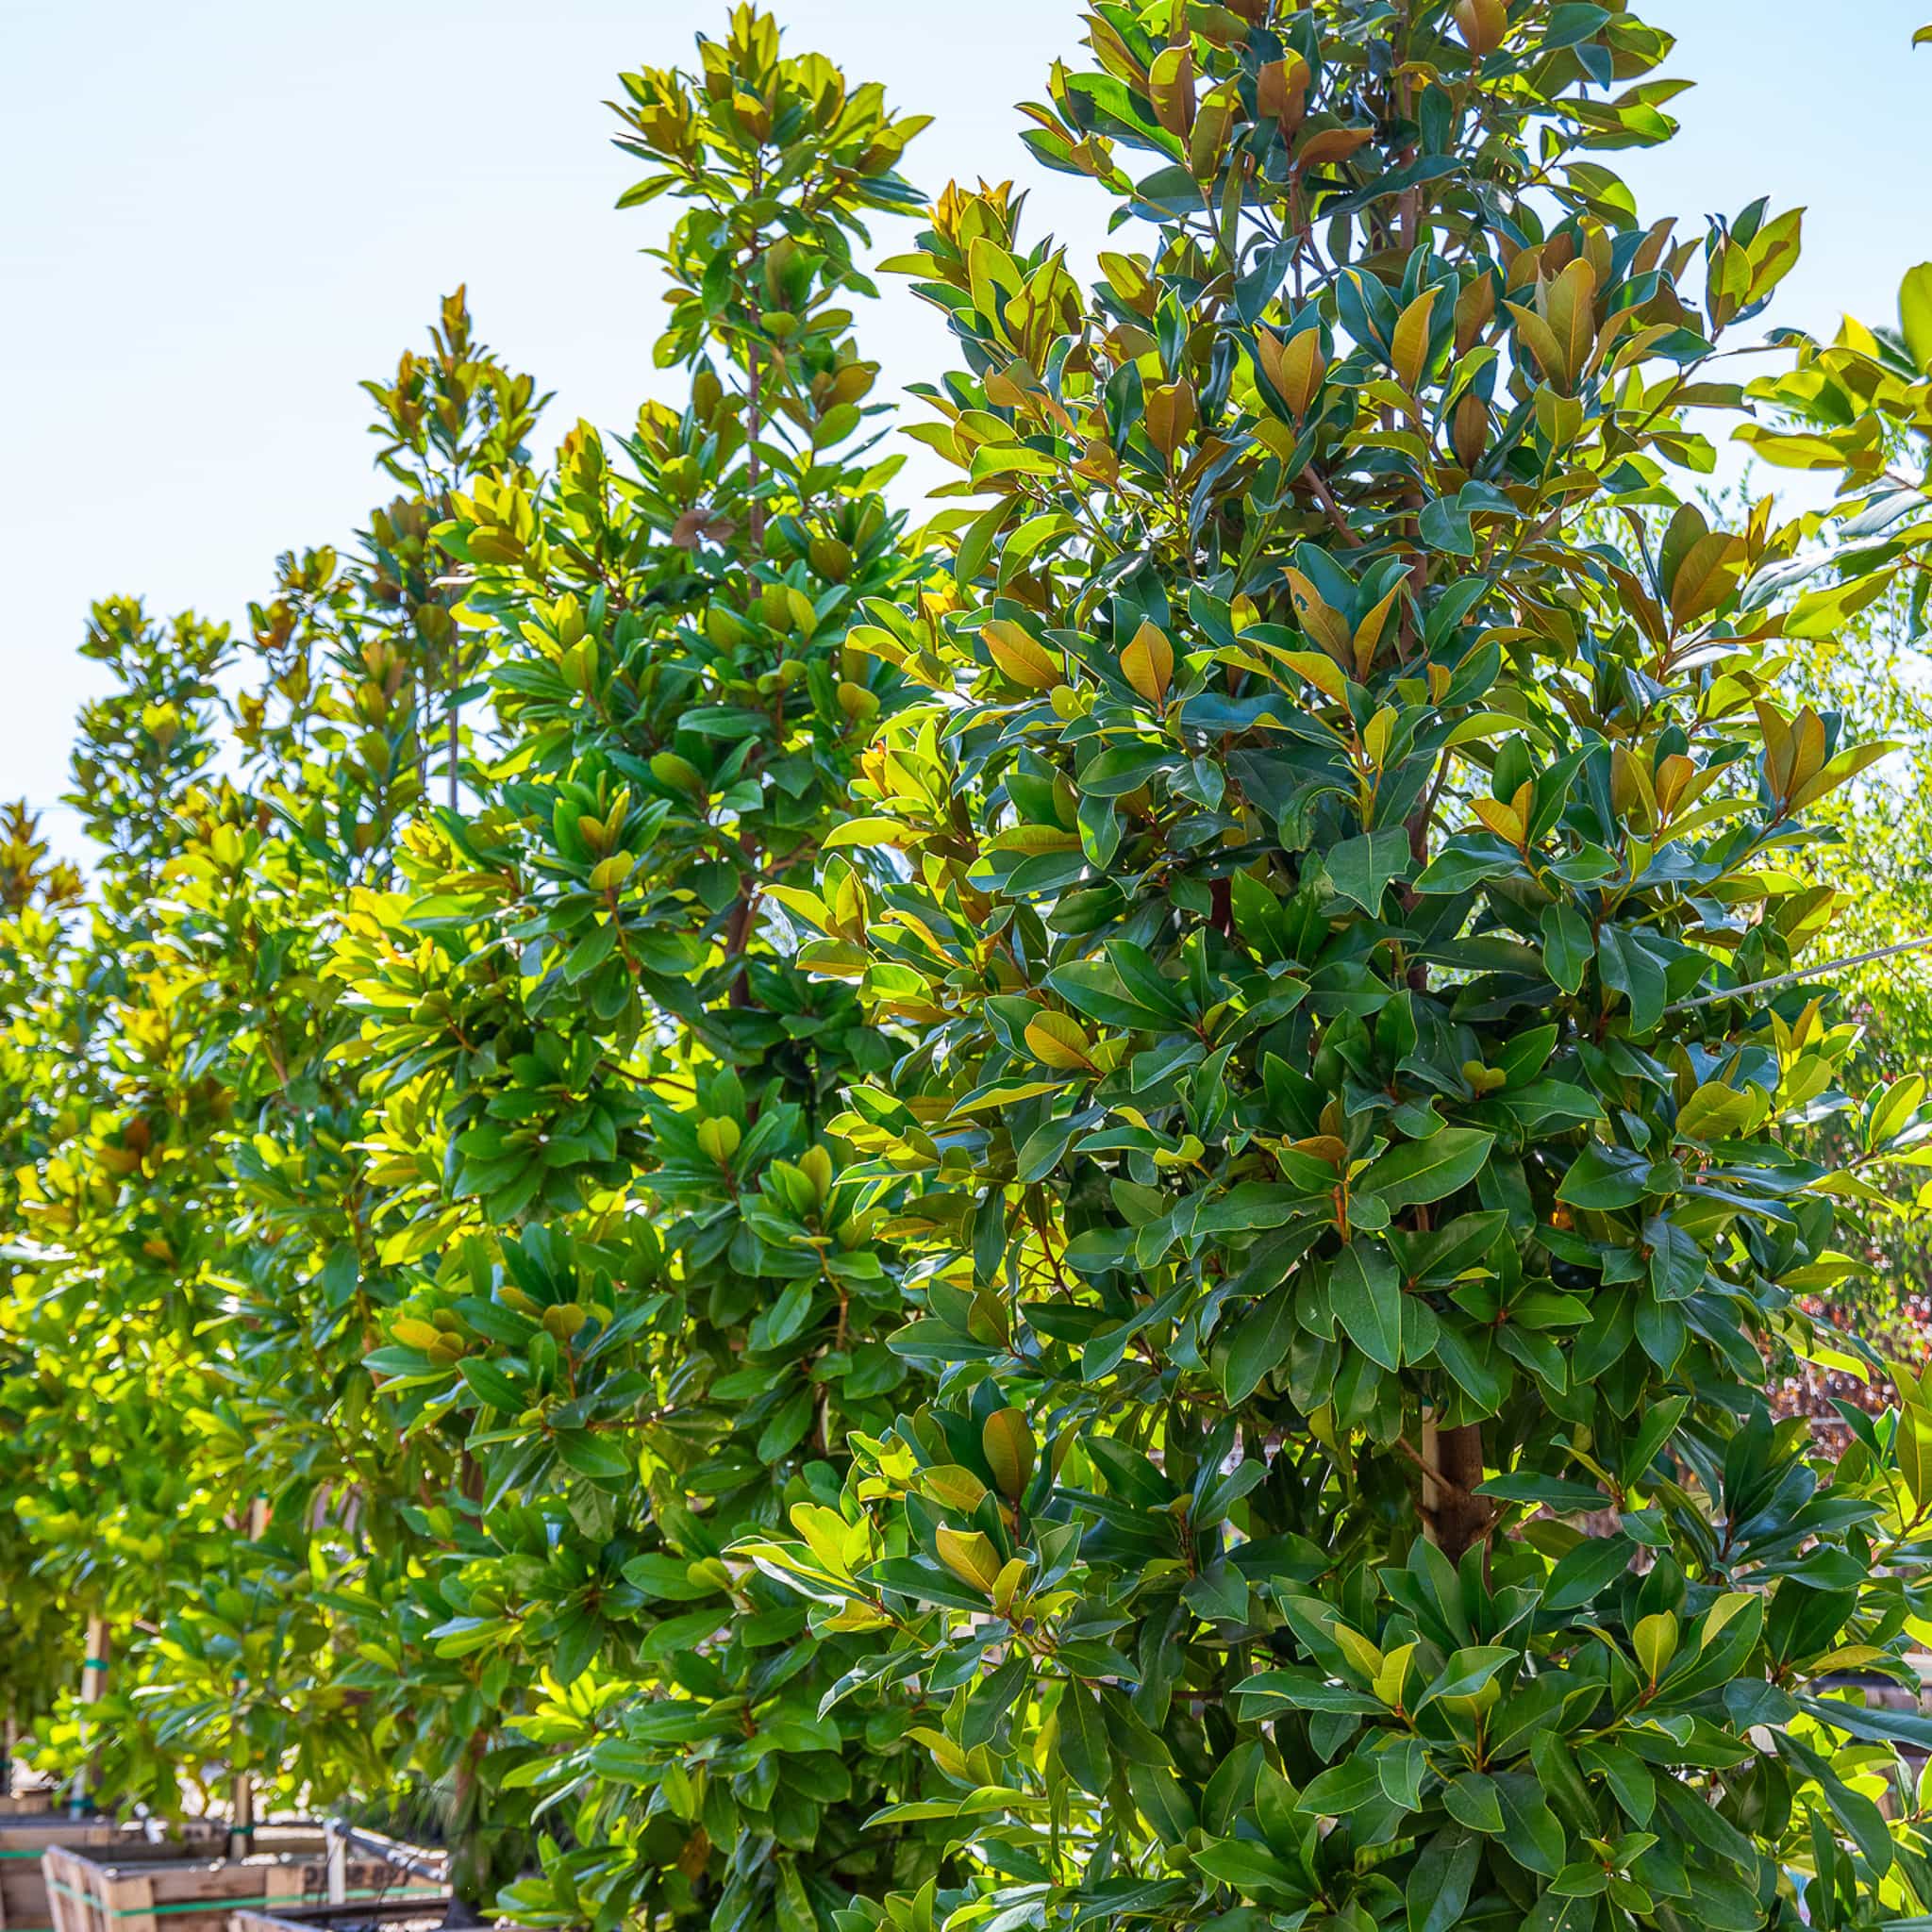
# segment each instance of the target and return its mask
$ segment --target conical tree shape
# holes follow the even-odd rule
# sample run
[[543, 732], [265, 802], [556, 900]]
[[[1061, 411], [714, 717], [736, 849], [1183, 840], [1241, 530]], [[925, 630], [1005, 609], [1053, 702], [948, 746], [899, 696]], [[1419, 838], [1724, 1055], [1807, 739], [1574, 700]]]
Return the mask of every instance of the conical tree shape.
[[922, 565], [880, 491], [900, 462], [876, 451], [875, 372], [851, 338], [864, 218], [918, 207], [895, 169], [917, 126], [819, 57], [783, 54], [772, 17], [741, 8], [691, 71], [626, 75], [620, 143], [651, 170], [624, 199], [677, 208], [662, 249], [671, 311], [658, 363], [689, 372], [688, 400], [648, 403], [622, 440], [578, 425], [541, 483], [478, 484], [438, 537], [466, 586], [460, 616], [492, 659], [498, 760], [473, 812], [447, 815], [408, 857], [414, 893], [362, 897], [336, 962], [367, 1013], [359, 1055], [396, 1184], [380, 1223], [386, 1252], [419, 1269], [422, 1287], [374, 1359], [414, 1429], [468, 1422], [486, 1552], [463, 1570], [468, 1612], [437, 1635], [445, 1653], [514, 1659], [545, 1688], [489, 1774], [548, 1802], [568, 1831], [504, 1904], [529, 1924], [638, 1915], [804, 1932], [853, 1894], [921, 1884], [938, 1866], [924, 1833], [868, 1834], [872, 1812], [920, 1791], [928, 1774], [893, 1733], [874, 1734], [881, 1694], [846, 1674], [871, 1651], [862, 1627], [809, 1635], [795, 1597], [727, 1552], [801, 1501], [835, 1502], [856, 1436], [889, 1428], [907, 1366], [886, 1347], [904, 1300], [874, 1190], [838, 1181], [848, 1154], [825, 1130], [849, 1082], [884, 1075], [889, 1051], [850, 993], [801, 971], [782, 908], [810, 891], [814, 865], [854, 819], [850, 777], [877, 716], [902, 700], [903, 680], [846, 642], [863, 599], [912, 595]]
[[[532, 388], [475, 343], [461, 291], [444, 302], [429, 356], [404, 356], [394, 384], [375, 383], [387, 473], [405, 488], [377, 515], [359, 557], [319, 550], [280, 558], [276, 596], [252, 608], [246, 641], [189, 616], [160, 626], [125, 598], [97, 605], [86, 647], [116, 681], [82, 716], [75, 798], [93, 849], [84, 921], [41, 936], [43, 983], [12, 1019], [38, 1074], [7, 1224], [18, 1268], [4, 1319], [12, 1415], [5, 1478], [26, 1545], [8, 1591], [41, 1628], [64, 1622], [75, 1690], [87, 1619], [102, 1619], [110, 1653], [103, 1699], [36, 1725], [44, 1769], [84, 1775], [102, 1805], [179, 1810], [211, 1771], [249, 1777], [260, 1810], [374, 1798], [445, 1770], [443, 1713], [477, 1694], [461, 1672], [399, 1673], [382, 1647], [453, 1614], [425, 1580], [453, 1551], [433, 1498], [461, 1474], [459, 1431], [401, 1446], [362, 1363], [399, 1289], [375, 1251], [354, 1083], [331, 1056], [355, 1026], [320, 975], [350, 885], [381, 879], [424, 791], [425, 733], [442, 728], [453, 599], [427, 534], [477, 467], [510, 474], [536, 404]], [[458, 1709], [458, 1742], [477, 1729], [475, 1712]]]

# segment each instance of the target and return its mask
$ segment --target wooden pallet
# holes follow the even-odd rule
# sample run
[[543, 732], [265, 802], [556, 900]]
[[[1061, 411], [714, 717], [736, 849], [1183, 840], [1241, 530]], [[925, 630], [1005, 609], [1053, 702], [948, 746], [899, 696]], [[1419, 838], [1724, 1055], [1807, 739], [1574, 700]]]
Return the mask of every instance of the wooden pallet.
[[337, 1864], [333, 1875], [325, 1855], [268, 1852], [245, 1858], [114, 1857], [104, 1847], [93, 1851], [50, 1846], [42, 1859], [51, 1912], [51, 1932], [226, 1932], [234, 1913], [319, 1904], [329, 1898], [331, 1875], [345, 1903], [361, 1904], [410, 1894], [422, 1899], [441, 1896], [441, 1889], [381, 1859], [358, 1859]]

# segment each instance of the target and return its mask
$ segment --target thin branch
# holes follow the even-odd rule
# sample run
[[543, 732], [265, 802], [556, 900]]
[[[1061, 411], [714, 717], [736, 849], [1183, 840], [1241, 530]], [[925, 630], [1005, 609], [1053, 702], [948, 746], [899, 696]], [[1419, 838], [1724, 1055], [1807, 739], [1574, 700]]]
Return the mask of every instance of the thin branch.
[[1343, 541], [1353, 547], [1359, 547], [1364, 541], [1352, 528], [1326, 483], [1311, 464], [1302, 473], [1318, 503]]
[[1669, 1013], [1708, 1006], [1760, 991], [1781, 988], [1931, 946], [1932, 933], [1874, 950], [1832, 960], [1819, 967], [1800, 970], [1731, 989], [1674, 1002], [1665, 1009]]
[[1397, 1436], [1394, 1446], [1401, 1454], [1409, 1459], [1430, 1483], [1436, 1486], [1450, 1501], [1477, 1501], [1474, 1493], [1439, 1471], [1404, 1436]]

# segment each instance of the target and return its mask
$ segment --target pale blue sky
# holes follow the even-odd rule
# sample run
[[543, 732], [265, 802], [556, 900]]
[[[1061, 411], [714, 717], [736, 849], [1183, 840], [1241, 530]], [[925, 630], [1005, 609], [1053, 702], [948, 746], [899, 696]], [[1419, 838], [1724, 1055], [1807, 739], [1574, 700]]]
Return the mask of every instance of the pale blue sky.
[[[485, 338], [558, 393], [545, 426], [552, 437], [576, 416], [622, 425], [653, 380], [648, 353], [658, 317], [643, 218], [610, 210], [630, 165], [608, 144], [604, 101], [620, 68], [675, 61], [725, 8], [655, 0], [472, 0], [462, 7], [397, 5], [394, 0], [0, 0], [0, 168], [10, 189], [0, 228], [0, 365], [11, 380], [0, 531], [8, 594], [0, 644], [0, 795], [49, 803], [65, 788], [72, 712], [96, 674], [74, 655], [90, 598], [120, 590], [239, 620], [283, 547], [347, 538], [379, 492], [358, 384], [418, 338], [441, 292], [466, 278]], [[1699, 82], [1678, 104], [1685, 133], [1662, 153], [1624, 158], [1646, 213], [1733, 211], [1757, 193], [1807, 205], [1806, 257], [1776, 309], [1778, 319], [1830, 327], [1840, 308], [1885, 318], [1903, 267], [1932, 255], [1932, 144], [1925, 140], [1932, 51], [1908, 47], [1929, 0], [1641, 0], [1638, 10], [1681, 36], [1671, 70]], [[1078, 8], [1068, 0], [780, 0], [791, 47], [820, 47], [938, 121], [912, 149], [908, 172], [931, 192], [952, 175], [1018, 175], [1034, 186], [1036, 218], [1089, 253], [1100, 238], [1105, 198], [1030, 164], [1011, 104], [1041, 93], [1050, 59], [1076, 48]], [[938, 322], [897, 289], [864, 330], [893, 388], [944, 365]]]

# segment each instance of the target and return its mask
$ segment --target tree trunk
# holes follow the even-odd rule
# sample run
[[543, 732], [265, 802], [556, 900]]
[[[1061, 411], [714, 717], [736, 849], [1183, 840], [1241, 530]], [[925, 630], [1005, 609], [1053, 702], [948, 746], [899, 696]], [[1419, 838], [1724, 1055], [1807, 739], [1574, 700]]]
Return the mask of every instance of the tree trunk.
[[491, 1847], [482, 1810], [479, 1766], [488, 1740], [480, 1731], [466, 1740], [454, 1774], [449, 1830], [451, 1902], [444, 1924], [454, 1926], [480, 1924], [492, 1897]]
[[1423, 1447], [1423, 1512], [1426, 1535], [1454, 1562], [1458, 1563], [1465, 1553], [1487, 1536], [1493, 1517], [1490, 1503], [1474, 1492], [1484, 1477], [1483, 1447], [1480, 1424], [1471, 1424], [1450, 1428], [1440, 1428], [1430, 1412], [1424, 1418]]

